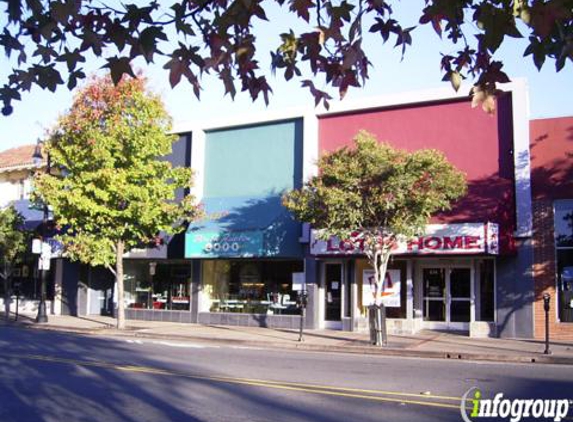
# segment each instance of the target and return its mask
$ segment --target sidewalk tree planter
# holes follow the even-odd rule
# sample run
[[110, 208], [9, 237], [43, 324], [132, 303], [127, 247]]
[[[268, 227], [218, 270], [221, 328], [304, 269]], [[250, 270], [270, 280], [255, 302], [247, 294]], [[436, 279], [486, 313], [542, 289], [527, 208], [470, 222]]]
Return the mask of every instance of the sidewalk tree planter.
[[0, 209], [0, 278], [2, 278], [4, 286], [5, 319], [9, 321], [11, 296], [11, 287], [10, 282], [13, 271], [15, 267], [22, 259], [27, 250], [30, 246], [29, 243], [31, 238], [29, 233], [24, 229], [24, 218], [11, 206], [4, 209]]
[[354, 249], [363, 251], [375, 272], [373, 298], [376, 305], [381, 306], [386, 271], [393, 247], [398, 240], [421, 234], [434, 213], [450, 208], [452, 202], [466, 193], [465, 175], [450, 164], [441, 152], [434, 150], [422, 150], [411, 152], [396, 149], [385, 143], [379, 143], [374, 136], [366, 132], [361, 132], [356, 136], [353, 149], [345, 147], [322, 156], [318, 163], [318, 175], [311, 178], [301, 189], [290, 191], [283, 196], [283, 204], [301, 221], [310, 223], [314, 229], [318, 229], [319, 236], [325, 240], [333, 236], [350, 243]]
[[71, 109], [61, 117], [57, 125], [50, 133], [46, 144], [54, 167], [59, 169], [58, 175], [37, 174], [35, 194], [51, 205], [56, 223], [65, 230], [57, 238], [65, 245], [64, 256], [95, 266], [100, 265], [107, 267], [115, 276], [117, 287], [117, 327], [124, 328], [124, 288], [123, 255], [135, 247], [158, 246], [160, 233], [172, 234], [181, 228], [182, 222], [192, 220], [198, 211], [190, 194], [180, 202], [175, 201], [175, 189], [190, 189], [192, 181], [191, 169], [185, 168], [173, 168], [169, 162], [161, 158], [171, 153], [175, 136], [169, 135], [170, 119], [160, 99], [146, 89], [145, 79], [125, 77], [115, 86], [110, 77], [93, 79], [77, 93]]
[[[86, 76], [83, 69], [85, 61], [109, 68], [116, 84], [124, 74], [133, 75], [132, 63], [161, 63], [172, 87], [184, 79], [190, 83], [196, 96], [200, 95], [205, 74], [217, 76], [225, 93], [235, 97], [237, 90], [245, 91], [254, 100], [262, 97], [267, 103], [272, 92], [267, 66], [261, 58], [270, 55], [270, 71], [280, 71], [284, 79], [306, 87], [317, 103], [328, 101], [330, 87], [342, 98], [350, 88], [364, 86], [377, 51], [387, 42], [401, 49], [402, 57], [418, 40], [417, 26], [431, 26], [446, 53], [437, 57], [446, 80], [457, 90], [464, 78], [475, 83], [474, 100], [489, 110], [493, 109], [496, 84], [509, 80], [495, 54], [500, 46], [510, 44], [513, 37], [525, 39], [520, 47], [538, 69], [551, 59], [558, 72], [572, 59], [573, 16], [570, 0], [515, 0], [511, 1], [429, 0], [415, 6], [407, 1], [378, 0], [374, 1], [341, 0], [307, 1], [302, 0], [252, 1], [171, 1], [135, 3], [79, 1], [41, 2], [37, 1], [11, 0], [4, 3], [4, 30], [0, 38], [0, 47], [9, 59], [8, 68], [0, 82], [0, 99], [3, 115], [11, 115], [14, 103], [35, 85], [53, 91], [62, 85], [71, 89]], [[380, 65], [391, 55], [389, 51], [375, 64]], [[316, 87], [327, 86], [325, 91]]]

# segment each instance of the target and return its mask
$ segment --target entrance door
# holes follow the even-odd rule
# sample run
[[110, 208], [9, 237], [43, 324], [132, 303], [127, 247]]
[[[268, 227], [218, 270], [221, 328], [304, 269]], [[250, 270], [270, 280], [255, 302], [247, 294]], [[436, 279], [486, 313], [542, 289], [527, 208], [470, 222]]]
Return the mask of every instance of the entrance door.
[[343, 279], [342, 278], [342, 263], [325, 263], [325, 321], [341, 322], [342, 298]]
[[422, 269], [424, 320], [428, 328], [440, 329], [441, 328], [465, 330], [469, 329], [469, 323], [471, 319], [471, 294], [472, 272], [470, 267], [429, 267]]
[[446, 310], [447, 304], [446, 277], [444, 268], [424, 268], [423, 271], [424, 321], [442, 322], [446, 322], [447, 318], [447, 314]]

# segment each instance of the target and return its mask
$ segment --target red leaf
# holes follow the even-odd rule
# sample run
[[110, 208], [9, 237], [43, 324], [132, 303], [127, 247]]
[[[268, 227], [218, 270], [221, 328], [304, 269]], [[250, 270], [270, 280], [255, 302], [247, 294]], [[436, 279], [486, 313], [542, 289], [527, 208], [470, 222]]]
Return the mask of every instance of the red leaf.
[[170, 61], [164, 66], [165, 69], [169, 69], [170, 73], [169, 74], [169, 81], [172, 88], [176, 86], [180, 81], [185, 68], [185, 64], [179, 59], [174, 58]]
[[310, 0], [291, 0], [290, 5], [290, 10], [296, 12], [298, 16], [302, 18], [308, 23], [310, 19], [310, 14], [309, 10], [315, 7], [315, 4]]

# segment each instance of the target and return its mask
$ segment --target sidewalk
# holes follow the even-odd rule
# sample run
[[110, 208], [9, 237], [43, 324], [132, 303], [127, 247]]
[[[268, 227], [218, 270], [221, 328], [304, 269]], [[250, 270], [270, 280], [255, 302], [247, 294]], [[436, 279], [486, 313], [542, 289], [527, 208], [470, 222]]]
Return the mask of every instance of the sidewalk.
[[[545, 348], [544, 342], [538, 340], [498, 339], [474, 339], [460, 334], [429, 331], [425, 331], [412, 335], [391, 335], [388, 339], [388, 345], [384, 347], [376, 347], [369, 344], [369, 334], [365, 332], [350, 332], [331, 330], [305, 330], [302, 343], [298, 341], [299, 337], [298, 330], [277, 329], [254, 327], [219, 326], [164, 322], [126, 320], [126, 330], [120, 331], [115, 328], [116, 322], [114, 318], [97, 316], [78, 317], [49, 315], [49, 323], [35, 324], [34, 315], [20, 315], [19, 320], [9, 324], [32, 329], [53, 330], [91, 335], [114, 336], [215, 343], [223, 343], [253, 347], [303, 350], [307, 351], [353, 353], [408, 357], [440, 358], [446, 359], [528, 363], [547, 363], [573, 365], [573, 342], [555, 342], [550, 344], [551, 355], [542, 354]], [[5, 325], [2, 313], [0, 327]]]

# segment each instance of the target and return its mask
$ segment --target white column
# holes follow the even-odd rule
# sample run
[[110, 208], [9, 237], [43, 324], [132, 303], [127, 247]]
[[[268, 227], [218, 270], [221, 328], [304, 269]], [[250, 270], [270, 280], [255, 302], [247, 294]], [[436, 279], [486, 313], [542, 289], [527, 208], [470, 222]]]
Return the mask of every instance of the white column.
[[475, 286], [476, 282], [476, 276], [475, 278], [476, 273], [475, 268], [476, 263], [473, 259], [470, 270], [470, 323], [476, 322], [476, 290]]
[[52, 304], [52, 314], [57, 315], [62, 315], [62, 301], [63, 279], [63, 259], [53, 259], [51, 264], [54, 264], [54, 298]]
[[194, 182], [191, 191], [197, 201], [199, 201], [203, 198], [204, 190], [205, 164], [206, 135], [204, 131], [197, 128], [194, 128], [192, 132], [191, 155], [191, 167], [194, 173]]
[[350, 281], [347, 276], [348, 267], [348, 261], [343, 261], [345, 262], [341, 262], [341, 266], [340, 285], [339, 285], [341, 296], [341, 301], [340, 318], [342, 325], [342, 329], [344, 329], [344, 320], [346, 317], [345, 313], [346, 303], [349, 299], [347, 293], [349, 293], [349, 288], [348, 291], [345, 287]]
[[481, 296], [480, 283], [481, 275], [480, 264], [481, 260], [474, 260], [473, 267], [475, 270], [474, 275], [475, 273], [474, 279], [472, 285], [474, 288], [473, 298], [474, 298], [473, 302], [475, 303], [475, 320], [479, 319], [481, 314]]
[[325, 324], [325, 299], [326, 301], [325, 292], [325, 261], [319, 261], [320, 269], [319, 273], [318, 286], [318, 319], [319, 323], [318, 324], [319, 328], [324, 328]]
[[314, 176], [318, 174], [317, 162], [319, 157], [319, 130], [318, 119], [314, 111], [304, 113], [303, 130], [303, 182], [307, 182]]
[[406, 293], [407, 297], [406, 306], [406, 320], [413, 320], [414, 315], [414, 292], [413, 269], [413, 261], [408, 259], [406, 267]]
[[[424, 308], [423, 300], [423, 280], [421, 274], [421, 270], [418, 265], [416, 269], [418, 271], [417, 276], [418, 282], [414, 284], [414, 289], [415, 301], [418, 305], [419, 309], [414, 309], [415, 315], [413, 316], [417, 319], [422, 319], [424, 315], [423, 314], [423, 306]], [[412, 266], [416, 265], [414, 261]]]
[[529, 103], [527, 83], [524, 79], [519, 79], [510, 84], [511, 88], [513, 120], [513, 132], [514, 152], [513, 150], [515, 182], [516, 228], [516, 235], [519, 237], [530, 237], [532, 232], [532, 199], [531, 195], [530, 146], [529, 119]]
[[354, 273], [353, 282], [350, 287], [351, 303], [350, 311], [351, 315], [351, 329], [353, 332], [357, 323], [357, 318], [360, 317], [360, 311], [358, 307], [358, 285], [359, 279], [356, 275], [356, 263], [354, 269]]

